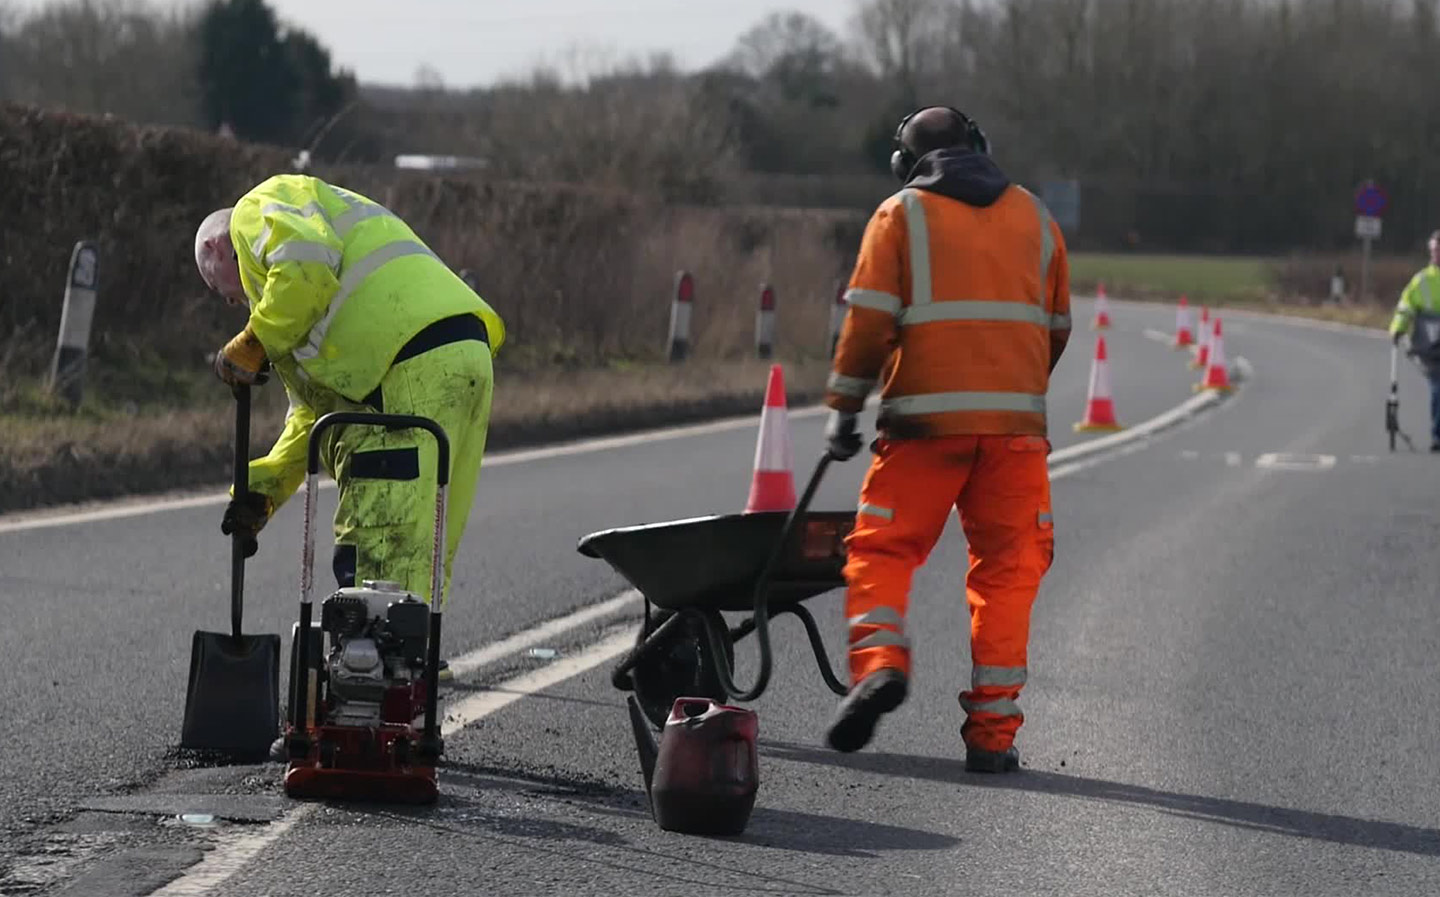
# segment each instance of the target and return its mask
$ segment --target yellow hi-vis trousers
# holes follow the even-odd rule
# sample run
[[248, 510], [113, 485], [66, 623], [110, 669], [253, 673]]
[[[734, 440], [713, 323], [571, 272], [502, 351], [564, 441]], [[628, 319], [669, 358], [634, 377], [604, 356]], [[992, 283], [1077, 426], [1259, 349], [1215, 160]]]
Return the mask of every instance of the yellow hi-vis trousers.
[[[392, 432], [381, 426], [337, 426], [325, 440], [326, 466], [334, 472], [340, 495], [334, 521], [336, 581], [341, 585], [359, 584], [366, 579], [395, 581], [430, 604], [432, 557], [434, 542], [437, 450], [434, 438], [424, 429], [406, 429]], [[385, 413], [418, 415], [432, 419], [445, 431], [451, 452], [441, 608], [448, 597], [454, 557], [466, 524], [477, 484], [486, 441], [493, 391], [493, 370], [489, 345], [474, 339], [442, 345], [393, 364], [373, 396]]]

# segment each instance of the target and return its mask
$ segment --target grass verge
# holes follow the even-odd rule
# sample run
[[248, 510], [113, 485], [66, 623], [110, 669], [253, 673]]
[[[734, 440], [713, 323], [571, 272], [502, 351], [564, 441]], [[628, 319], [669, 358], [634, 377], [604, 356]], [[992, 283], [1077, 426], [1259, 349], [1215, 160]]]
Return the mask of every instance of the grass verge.
[[1074, 291], [1089, 293], [1102, 282], [1111, 296], [1141, 300], [1174, 301], [1183, 295], [1193, 304], [1206, 304], [1213, 309], [1228, 307], [1263, 313], [1307, 318], [1382, 329], [1387, 328], [1393, 311], [1393, 298], [1416, 266], [1410, 259], [1392, 258], [1376, 259], [1372, 270], [1373, 286], [1370, 302], [1358, 302], [1352, 274], [1347, 302], [1328, 303], [1329, 274], [1338, 265], [1344, 267], [1343, 257], [1281, 258], [1226, 256], [1143, 255], [1078, 253], [1071, 257], [1071, 283]]
[[1076, 253], [1069, 259], [1072, 288], [1088, 290], [1102, 282], [1111, 295], [1138, 298], [1167, 298], [1185, 295], [1193, 302], [1261, 301], [1275, 290], [1275, 282], [1270, 259], [1226, 256], [1142, 255]]
[[[36, 394], [0, 414], [0, 512], [12, 511], [229, 483], [234, 409], [223, 390], [216, 389], [219, 399], [209, 406], [167, 410], [87, 404], [77, 413], [58, 413]], [[674, 366], [659, 364], [533, 373], [500, 372], [487, 444], [490, 451], [696, 421], [734, 414], [760, 413], [770, 363], [758, 360], [696, 361]], [[252, 455], [264, 454], [280, 430], [286, 408], [282, 390], [261, 387], [253, 407]], [[822, 394], [829, 361], [821, 359], [782, 360], [790, 405], [815, 402]]]

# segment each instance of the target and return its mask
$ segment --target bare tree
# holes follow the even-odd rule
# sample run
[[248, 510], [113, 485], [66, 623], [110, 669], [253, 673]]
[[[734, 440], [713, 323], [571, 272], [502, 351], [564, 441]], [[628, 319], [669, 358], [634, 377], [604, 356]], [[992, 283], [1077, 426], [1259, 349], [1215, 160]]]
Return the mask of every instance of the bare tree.
[[948, 16], [957, 5], [951, 0], [860, 0], [853, 24], [857, 40], [866, 57], [883, 79], [893, 85], [901, 102], [910, 106], [918, 102], [921, 79], [931, 71], [940, 57], [940, 41], [936, 38], [944, 32]]
[[735, 69], [755, 78], [784, 77], [787, 73], [800, 72], [813, 77], [825, 77], [835, 71], [842, 49], [840, 39], [815, 17], [797, 12], [779, 12], [770, 14], [738, 38], [735, 47], [722, 63], [723, 67]]
[[64, 0], [39, 8], [15, 24], [6, 45], [7, 95], [16, 100], [86, 112], [109, 113], [137, 121], [170, 124], [191, 124], [198, 120], [195, 66], [194, 15], [188, 10], [165, 11], [142, 0]]

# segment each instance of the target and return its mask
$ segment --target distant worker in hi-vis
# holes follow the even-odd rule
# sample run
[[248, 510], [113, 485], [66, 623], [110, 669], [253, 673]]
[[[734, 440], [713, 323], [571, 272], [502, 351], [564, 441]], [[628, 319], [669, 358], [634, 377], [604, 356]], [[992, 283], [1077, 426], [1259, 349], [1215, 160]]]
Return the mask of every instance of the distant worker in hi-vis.
[[1440, 452], [1440, 229], [1430, 235], [1428, 244], [1430, 263], [1414, 274], [1401, 293], [1395, 309], [1389, 329], [1394, 344], [1398, 346], [1405, 335], [1410, 335], [1409, 354], [1414, 356], [1423, 366], [1430, 389], [1431, 427], [1431, 452]]

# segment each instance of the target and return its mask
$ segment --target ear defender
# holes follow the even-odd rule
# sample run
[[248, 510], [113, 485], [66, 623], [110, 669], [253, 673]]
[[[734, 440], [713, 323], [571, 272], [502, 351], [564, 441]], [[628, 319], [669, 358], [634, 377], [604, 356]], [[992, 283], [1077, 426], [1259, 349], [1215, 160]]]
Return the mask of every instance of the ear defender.
[[903, 183], [907, 181], [917, 161], [912, 151], [902, 144], [901, 135], [907, 123], [918, 113], [930, 108], [945, 108], [957, 116], [965, 128], [967, 141], [973, 150], [983, 155], [990, 155], [990, 146], [987, 136], [975, 121], [959, 110], [949, 106], [933, 107], [927, 106], [909, 113], [899, 122], [892, 138], [893, 150], [890, 159], [890, 168], [895, 177]]
[[903, 183], [908, 180], [909, 173], [914, 168], [914, 160], [912, 155], [907, 149], [899, 148], [893, 151], [890, 160], [891, 170], [895, 177]]

